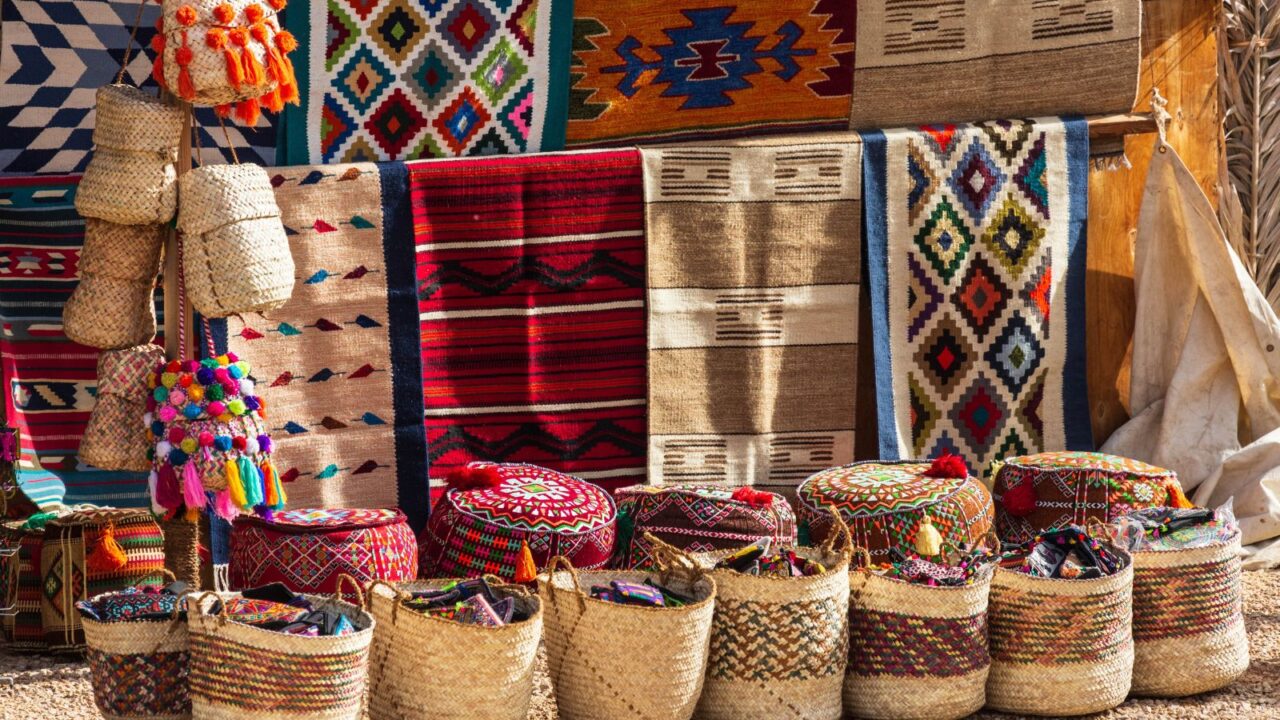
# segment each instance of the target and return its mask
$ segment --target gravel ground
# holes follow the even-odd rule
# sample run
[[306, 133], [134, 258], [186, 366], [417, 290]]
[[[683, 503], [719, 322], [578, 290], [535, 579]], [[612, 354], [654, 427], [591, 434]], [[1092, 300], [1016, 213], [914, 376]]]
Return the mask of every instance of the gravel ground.
[[[1246, 572], [1244, 576], [1247, 624], [1251, 649], [1251, 667], [1244, 676], [1229, 688], [1187, 699], [1173, 700], [1134, 699], [1114, 710], [1094, 717], [1104, 720], [1135, 718], [1146, 720], [1199, 720], [1203, 718], [1228, 718], [1232, 720], [1273, 720], [1280, 717], [1280, 571]], [[0, 650], [0, 720], [89, 720], [99, 717], [94, 709], [87, 668], [79, 659], [13, 654]], [[544, 672], [539, 672], [530, 720], [556, 720], [557, 716], [549, 679]], [[993, 713], [979, 713], [979, 718], [1005, 718], [1010, 716]]]

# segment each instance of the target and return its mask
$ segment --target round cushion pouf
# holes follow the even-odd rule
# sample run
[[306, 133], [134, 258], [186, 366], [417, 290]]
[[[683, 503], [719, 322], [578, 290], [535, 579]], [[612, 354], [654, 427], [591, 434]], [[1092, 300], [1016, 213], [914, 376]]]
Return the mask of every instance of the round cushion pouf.
[[346, 574], [363, 583], [375, 580], [398, 582], [414, 580], [417, 568], [417, 542], [404, 513], [396, 509], [334, 508], [330, 509], [297, 509], [275, 512], [271, 520], [251, 515], [239, 516], [233, 523], [230, 541], [229, 580], [232, 590], [244, 590], [279, 581], [294, 592], [329, 596], [337, 591], [339, 576]]
[[420, 577], [472, 577], [490, 573], [506, 580], [527, 581], [555, 555], [566, 556], [576, 569], [589, 570], [605, 567], [614, 551], [617, 513], [613, 499], [603, 488], [555, 471], [533, 465], [474, 462], [450, 474], [449, 487], [440, 500], [422, 534]]
[[713, 485], [688, 484], [667, 486], [635, 485], [619, 489], [615, 492], [619, 516], [618, 545], [613, 567], [621, 569], [648, 568], [652, 563], [649, 545], [643, 538], [649, 532], [663, 542], [692, 554], [739, 547], [767, 538], [782, 547], [796, 544], [796, 518], [791, 506], [782, 496], [745, 487], [735, 488]]
[[962, 545], [979, 542], [991, 530], [993, 514], [991, 495], [978, 480], [964, 473], [962, 477], [932, 477], [926, 474], [932, 464], [918, 461], [866, 461], [822, 471], [806, 479], [797, 490], [801, 533], [807, 529], [809, 542], [820, 543], [831, 529], [830, 508], [838, 509], [849, 526], [855, 545], [868, 549], [875, 563], [891, 561], [891, 549], [904, 553], [915, 551], [916, 536], [926, 519], [939, 532], [943, 553], [960, 550]]
[[1004, 542], [1026, 543], [1041, 532], [1073, 524], [1086, 525], [1091, 517], [1107, 523], [1136, 509], [1165, 506], [1190, 507], [1174, 472], [1125, 457], [1093, 452], [1062, 451], [1014, 457], [992, 465], [992, 489], [996, 505], [996, 531]]

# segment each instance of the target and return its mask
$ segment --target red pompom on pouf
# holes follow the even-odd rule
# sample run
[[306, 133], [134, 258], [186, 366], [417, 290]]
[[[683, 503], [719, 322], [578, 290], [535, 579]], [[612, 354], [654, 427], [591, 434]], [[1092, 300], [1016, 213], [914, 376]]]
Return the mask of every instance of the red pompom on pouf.
[[1065, 527], [1071, 524], [1085, 525], [1091, 517], [1107, 523], [1135, 509], [1164, 506], [1191, 507], [1174, 472], [1132, 459], [1095, 452], [1061, 451], [1014, 457], [993, 465], [992, 493], [995, 497], [997, 534], [1006, 542], [1025, 543], [1043, 531]]
[[613, 500], [603, 488], [561, 473], [532, 465], [473, 462], [449, 475], [449, 488], [442, 496], [422, 534], [420, 577], [472, 577], [488, 573], [515, 581], [522, 558], [522, 546], [527, 545], [536, 569], [542, 569], [553, 555], [566, 555], [577, 569], [599, 569], [606, 564], [614, 551], [617, 512]]
[[[404, 513], [397, 509], [336, 508], [332, 509], [297, 509], [275, 512], [271, 520], [249, 515], [240, 516], [234, 521], [230, 540], [229, 579], [232, 590], [241, 590], [279, 581], [293, 591], [324, 595], [336, 592], [339, 575], [349, 574], [362, 584], [374, 580], [400, 582], [415, 579], [417, 567], [417, 542]], [[347, 600], [355, 600], [354, 595], [348, 593]]]

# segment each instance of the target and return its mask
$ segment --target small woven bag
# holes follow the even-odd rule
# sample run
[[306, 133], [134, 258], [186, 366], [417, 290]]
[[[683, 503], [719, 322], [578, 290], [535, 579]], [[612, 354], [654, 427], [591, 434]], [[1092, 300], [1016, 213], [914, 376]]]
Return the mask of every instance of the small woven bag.
[[178, 228], [184, 235], [183, 269], [191, 303], [198, 312], [210, 318], [275, 309], [283, 305], [292, 295], [295, 267], [270, 179], [263, 167], [247, 164], [199, 166], [181, 177]]
[[96, 122], [93, 134], [94, 152], [76, 189], [75, 206], [80, 215], [125, 225], [166, 224], [174, 217], [177, 200], [177, 176], [175, 164], [183, 128], [183, 113], [179, 107], [166, 104], [138, 88], [120, 83], [123, 71], [116, 84], [101, 87], [97, 93]]
[[153, 298], [156, 277], [159, 273], [165, 230], [161, 225], [123, 225], [88, 217], [85, 221], [85, 238], [79, 261], [80, 280], [63, 309], [63, 331], [68, 338], [82, 345], [100, 349], [120, 349], [148, 343], [156, 335], [156, 319]]
[[163, 349], [156, 345], [146, 344], [118, 350], [106, 351], [99, 355], [97, 367], [97, 398], [80, 446], [79, 457], [87, 464], [108, 470], [146, 471], [152, 466], [147, 454], [150, 444], [142, 420], [146, 410], [145, 396], [150, 372], [164, 357]]
[[184, 100], [195, 104], [217, 106], [223, 118], [231, 113], [233, 103], [235, 115], [249, 126], [256, 125], [262, 107], [278, 113], [285, 103], [299, 103], [298, 86], [288, 54], [298, 46], [292, 35], [282, 29], [277, 13], [285, 7], [287, 0], [163, 0], [163, 11], [152, 46], [157, 56], [153, 75], [159, 84]]
[[498, 595], [512, 597], [517, 605], [529, 615], [529, 619], [496, 627], [462, 623], [422, 613], [402, 606], [406, 593], [436, 589], [457, 581], [445, 579], [394, 584], [376, 580], [367, 590], [368, 608], [377, 623], [371, 650], [370, 720], [393, 720], [430, 717], [442, 720], [468, 720], [475, 717], [490, 720], [526, 720], [533, 692], [535, 664], [543, 628], [542, 602], [519, 585], [508, 585], [491, 576], [490, 584]]
[[564, 556], [555, 556], [538, 578], [539, 594], [543, 599], [548, 667], [562, 720], [596, 720], [600, 718], [630, 717], [651, 720], [687, 720], [692, 717], [704, 683], [717, 589], [713, 577], [700, 573], [662, 578], [670, 589], [694, 598], [694, 602], [680, 607], [649, 607], [619, 604], [588, 596], [592, 585], [608, 585], [613, 579], [639, 583], [656, 574], [632, 571], [576, 571]]
[[218, 602], [233, 598], [236, 594], [207, 592], [187, 599], [191, 654], [190, 690], [194, 717], [206, 720], [243, 720], [247, 718], [268, 718], [272, 720], [359, 720], [362, 716], [368, 682], [370, 647], [377, 622], [360, 606], [344, 602], [337, 597], [305, 596], [317, 610], [332, 610], [347, 615], [356, 631], [345, 635], [312, 637], [283, 633], [236, 622], [214, 609]]

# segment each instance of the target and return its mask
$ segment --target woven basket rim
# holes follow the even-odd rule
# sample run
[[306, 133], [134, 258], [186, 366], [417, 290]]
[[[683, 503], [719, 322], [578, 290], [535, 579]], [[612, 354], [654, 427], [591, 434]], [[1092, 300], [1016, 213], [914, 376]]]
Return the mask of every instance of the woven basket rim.
[[1008, 576], [1022, 578], [1039, 583], [1052, 584], [1078, 585], [1085, 583], [1095, 583], [1100, 585], [1114, 580], [1120, 576], [1133, 569], [1133, 562], [1132, 555], [1127, 551], [1112, 545], [1113, 551], [1117, 553], [1122, 562], [1115, 572], [1109, 575], [1093, 578], [1049, 578], [1018, 572], [1013, 569], [997, 565], [993, 578], [998, 575], [1007, 574]]
[[[818, 547], [801, 547], [788, 548], [793, 552], [824, 565], [824, 572], [814, 575], [796, 576], [784, 576], [771, 574], [755, 575], [739, 572], [730, 568], [704, 568], [708, 574], [725, 575], [737, 580], [784, 583], [798, 583], [826, 581], [839, 572], [849, 573], [851, 558], [846, 558], [836, 551], [832, 553], [837, 559], [836, 564], [826, 567], [821, 558], [827, 555]], [[742, 548], [725, 549], [691, 554], [695, 561], [711, 560], [721, 556], [727, 556]]]
[[[589, 604], [596, 604], [600, 606], [624, 610], [671, 615], [694, 611], [714, 602], [719, 589], [710, 573], [702, 576], [710, 585], [710, 591], [705, 598], [679, 607], [658, 607], [617, 603], [591, 597], [588, 592], [579, 591], [575, 583], [572, 588], [557, 587], [553, 581], [553, 576], [565, 575], [572, 584], [573, 579], [569, 572], [564, 570], [558, 570], [550, 576], [545, 572], [539, 573], [537, 580], [540, 590], [545, 584], [550, 591], [576, 595]], [[618, 574], [650, 574], [642, 571], [579, 570], [577, 575], [608, 575], [616, 578]], [[556, 601], [548, 601], [548, 605]]]
[[[373, 634], [375, 621], [369, 612], [354, 604], [325, 595], [301, 594], [309, 600], [330, 602], [350, 608], [354, 627], [356, 615], [364, 619], [365, 627], [356, 627], [356, 632], [341, 636], [317, 636], [291, 635], [238, 622], [226, 617], [226, 623], [234, 623], [238, 629], [242, 628], [252, 631], [251, 635], [259, 635], [264, 638], [278, 637], [282, 635], [305, 642], [332, 641], [358, 637], [366, 633]], [[221, 601], [240, 596], [240, 592], [226, 592], [198, 591], [187, 596], [188, 608], [188, 615], [192, 615], [191, 606], [194, 601], [196, 611], [201, 617], [218, 620], [223, 617], [207, 612], [205, 605], [209, 595], [215, 595]], [[209, 635], [193, 626], [190, 630], [192, 635]]]
[[[413, 622], [417, 622], [418, 618], [431, 623], [442, 623], [441, 627], [446, 627], [464, 632], [476, 632], [477, 634], [511, 632], [527, 628], [528, 623], [542, 620], [544, 603], [536, 594], [532, 594], [527, 598], [510, 595], [518, 600], [529, 600], [534, 607], [529, 619], [498, 626], [492, 626], [469, 623], [462, 623], [452, 620], [418, 612], [407, 608], [402, 611], [412, 613]], [[435, 578], [431, 579], [407, 581], [394, 584], [398, 589], [416, 585], [444, 584], [460, 580], [456, 578]], [[367, 591], [371, 595], [375, 593], [383, 599], [392, 602], [397, 606], [403, 607], [403, 600], [380, 593], [384, 586], [376, 585]]]
[[1242, 530], [1238, 525], [1232, 534], [1225, 539], [1194, 547], [1184, 548], [1151, 548], [1127, 551], [1133, 555], [1151, 555], [1177, 553], [1183, 552], [1206, 551], [1225, 548], [1231, 545], [1238, 545], [1242, 537]]
[[983, 585], [989, 585], [994, 578], [998, 563], [994, 561], [986, 564], [974, 577], [974, 582], [966, 585], [950, 586], [937, 585], [931, 586], [926, 584], [909, 582], [900, 578], [884, 576], [870, 571], [866, 568], [850, 568], [849, 573], [851, 578], [861, 576], [869, 580], [874, 580], [922, 590], [944, 592], [964, 592]]

